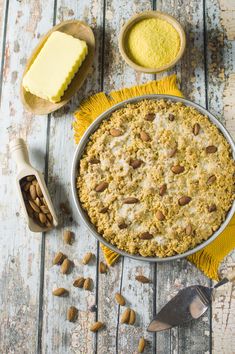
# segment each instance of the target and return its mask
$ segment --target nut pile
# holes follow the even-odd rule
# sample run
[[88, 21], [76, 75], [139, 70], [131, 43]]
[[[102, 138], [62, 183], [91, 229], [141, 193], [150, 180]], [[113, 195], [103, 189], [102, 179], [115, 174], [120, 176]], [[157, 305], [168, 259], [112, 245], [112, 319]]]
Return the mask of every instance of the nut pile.
[[39, 183], [34, 175], [30, 175], [25, 177], [20, 180], [20, 185], [26, 208], [28, 214], [39, 226], [44, 227], [50, 229], [53, 225], [53, 218], [50, 212], [45, 199], [42, 193]]

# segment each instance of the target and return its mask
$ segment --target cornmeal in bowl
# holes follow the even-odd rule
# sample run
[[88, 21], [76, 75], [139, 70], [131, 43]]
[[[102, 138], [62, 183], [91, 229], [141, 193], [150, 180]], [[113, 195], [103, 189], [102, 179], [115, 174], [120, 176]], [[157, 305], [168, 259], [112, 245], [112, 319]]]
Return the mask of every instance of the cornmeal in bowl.
[[92, 223], [106, 241], [131, 254], [139, 254], [146, 257], [151, 256], [166, 257], [184, 253], [206, 240], [217, 230], [225, 219], [234, 199], [234, 191], [233, 178], [235, 167], [229, 144], [225, 138], [211, 121], [196, 109], [180, 102], [176, 103], [163, 100], [144, 100], [114, 111], [108, 120], [103, 121], [97, 130], [92, 134], [81, 159], [77, 184], [79, 198]]

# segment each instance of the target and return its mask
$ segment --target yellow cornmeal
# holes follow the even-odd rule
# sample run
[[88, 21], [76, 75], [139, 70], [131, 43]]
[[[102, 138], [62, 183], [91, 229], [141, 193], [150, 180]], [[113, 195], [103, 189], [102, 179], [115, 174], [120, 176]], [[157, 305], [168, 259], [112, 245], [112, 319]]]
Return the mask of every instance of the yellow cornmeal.
[[166, 65], [172, 62], [176, 57], [179, 51], [180, 47], [180, 38], [178, 33], [173, 26], [169, 23], [167, 21], [155, 18], [142, 20], [133, 26], [130, 30], [127, 36], [127, 50], [130, 58], [137, 64], [144, 67], [149, 68], [158, 68]]

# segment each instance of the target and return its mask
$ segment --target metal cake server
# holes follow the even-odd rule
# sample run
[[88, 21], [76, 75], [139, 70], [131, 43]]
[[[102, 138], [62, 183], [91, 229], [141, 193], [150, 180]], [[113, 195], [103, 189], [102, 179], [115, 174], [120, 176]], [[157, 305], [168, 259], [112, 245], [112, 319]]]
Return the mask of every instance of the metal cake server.
[[212, 299], [212, 295], [215, 289], [225, 284], [230, 281], [235, 281], [235, 270], [220, 281], [213, 287], [207, 287], [199, 285], [190, 286], [183, 289], [179, 291], [177, 295], [170, 300], [161, 310], [152, 321], [148, 327], [148, 331], [152, 332], [156, 332], [166, 330], [171, 328], [188, 322], [194, 319], [197, 319], [203, 315], [206, 311], [211, 303]]

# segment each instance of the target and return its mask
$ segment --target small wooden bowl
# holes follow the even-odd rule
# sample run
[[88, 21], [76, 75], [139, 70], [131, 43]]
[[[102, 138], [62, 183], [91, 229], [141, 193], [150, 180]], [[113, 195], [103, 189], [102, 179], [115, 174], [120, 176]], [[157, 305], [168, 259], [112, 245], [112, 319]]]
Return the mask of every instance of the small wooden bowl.
[[[186, 38], [185, 33], [182, 27], [178, 21], [170, 15], [157, 11], [147, 11], [139, 14], [135, 15], [128, 20], [122, 28], [119, 37], [119, 49], [122, 56], [126, 63], [135, 70], [141, 72], [152, 74], [162, 72], [168, 70], [176, 64], [180, 60], [184, 53], [186, 44]], [[164, 20], [171, 24], [175, 28], [179, 35], [181, 43], [179, 52], [172, 62], [164, 66], [156, 68], [147, 68], [139, 65], [134, 62], [128, 55], [126, 45], [126, 37], [132, 26], [138, 22], [145, 19], [149, 19], [152, 18], [156, 18]]]
[[76, 38], [86, 41], [88, 48], [88, 53], [84, 61], [78, 71], [75, 75], [67, 89], [62, 97], [60, 102], [56, 103], [51, 102], [38, 97], [25, 90], [21, 81], [21, 86], [20, 90], [21, 98], [23, 104], [27, 110], [35, 114], [40, 115], [45, 115], [57, 110], [66, 104], [78, 90], [82, 85], [88, 75], [94, 59], [95, 47], [95, 40], [94, 35], [90, 27], [85, 23], [81, 21], [75, 20], [68, 20], [70, 21], [65, 21], [53, 27], [47, 34], [43, 36], [36, 48], [34, 50], [26, 65], [23, 76], [23, 78], [25, 74], [29, 69], [36, 57], [39, 53], [51, 33], [55, 31], [59, 31], [71, 35]]

